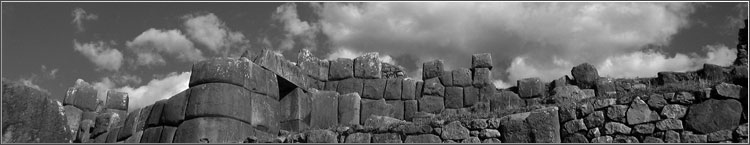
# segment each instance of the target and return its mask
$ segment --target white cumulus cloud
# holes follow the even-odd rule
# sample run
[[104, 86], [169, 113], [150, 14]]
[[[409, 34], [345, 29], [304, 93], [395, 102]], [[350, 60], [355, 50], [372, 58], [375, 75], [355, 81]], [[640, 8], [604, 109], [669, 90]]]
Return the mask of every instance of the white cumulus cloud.
[[186, 30], [186, 33], [191, 39], [196, 41], [196, 42], [205, 46], [210, 50], [215, 53], [221, 54], [222, 56], [226, 56], [228, 52], [227, 50], [234, 46], [240, 46], [244, 44], [248, 44], [249, 42], [242, 33], [232, 31], [226, 26], [224, 22], [219, 19], [215, 14], [211, 13], [205, 14], [192, 14], [184, 16], [183, 19], [185, 19], [184, 25]]
[[297, 13], [296, 4], [292, 3], [287, 3], [278, 7], [275, 12], [272, 16], [272, 19], [282, 24], [285, 32], [284, 38], [280, 43], [278, 47], [282, 50], [291, 50], [295, 45], [297, 41], [302, 41], [303, 46], [310, 49], [315, 49], [316, 41], [316, 36], [319, 31], [319, 29], [316, 23], [311, 23], [304, 21], [300, 19]]
[[206, 59], [205, 58], [200, 50], [194, 47], [194, 44], [179, 30], [161, 30], [152, 28], [145, 31], [131, 41], [126, 42], [127, 47], [135, 52], [137, 56], [136, 63], [138, 65], [152, 66], [157, 65], [165, 65], [166, 61], [162, 54], [166, 54], [175, 58], [180, 61], [187, 62], [194, 62]]
[[118, 71], [122, 64], [123, 59], [123, 55], [118, 49], [112, 48], [110, 44], [103, 41], [94, 42], [86, 43], [80, 43], [76, 40], [74, 40], [74, 49], [82, 54], [92, 62], [99, 68], [97, 69], [103, 69], [113, 71]]
[[87, 13], [84, 9], [80, 8], [75, 8], [71, 13], [73, 19], [71, 23], [73, 23], [76, 27], [78, 32], [81, 32], [85, 30], [84, 26], [83, 25], [84, 21], [90, 20], [94, 20], [98, 19], [98, 16], [95, 14], [91, 13]]

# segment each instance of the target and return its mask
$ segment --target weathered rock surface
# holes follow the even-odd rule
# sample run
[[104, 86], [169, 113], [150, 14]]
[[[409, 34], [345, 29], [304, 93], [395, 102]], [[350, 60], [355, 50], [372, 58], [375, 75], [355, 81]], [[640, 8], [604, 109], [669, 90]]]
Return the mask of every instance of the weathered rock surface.
[[9, 82], [3, 78], [2, 83], [2, 135], [2, 143], [69, 143], [73, 140], [64, 109], [62, 102], [54, 101], [48, 94], [36, 89], [19, 84], [15, 82]]
[[722, 100], [710, 99], [701, 103], [693, 105], [689, 108], [688, 114], [686, 116], [686, 122], [687, 126], [693, 129], [698, 132], [703, 133], [710, 133], [716, 131], [727, 129], [731, 129], [739, 124], [742, 110], [742, 106], [741, 103], [735, 100]]
[[573, 77], [575, 82], [580, 88], [585, 89], [589, 89], [593, 88], [595, 82], [599, 77], [598, 72], [594, 66], [590, 64], [586, 63], [584, 63], [579, 65], [572, 68], [571, 73]]

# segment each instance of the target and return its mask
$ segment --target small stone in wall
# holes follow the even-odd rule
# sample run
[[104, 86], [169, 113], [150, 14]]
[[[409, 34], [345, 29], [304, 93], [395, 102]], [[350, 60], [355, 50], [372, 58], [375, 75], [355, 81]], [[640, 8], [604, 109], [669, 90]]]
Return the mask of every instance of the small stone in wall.
[[587, 128], [593, 128], [598, 127], [604, 124], [605, 119], [603, 111], [595, 111], [595, 112], [590, 114], [585, 118], [584, 119], [584, 123], [585, 123]]
[[372, 143], [402, 143], [401, 137], [399, 134], [393, 133], [385, 133], [381, 134], [374, 134], [372, 137]]
[[469, 138], [462, 140], [461, 143], [481, 143], [481, 140], [477, 137], [469, 137]]
[[563, 125], [564, 129], [567, 133], [574, 133], [580, 131], [586, 131], [587, 129], [585, 124], [584, 123], [583, 119], [575, 119], [577, 120], [572, 120], [567, 122]]
[[479, 137], [484, 138], [498, 138], [502, 135], [501, 134], [498, 130], [494, 129], [484, 129], [479, 133]]
[[680, 118], [684, 117], [687, 112], [687, 107], [682, 105], [676, 104], [669, 104], [671, 105], [667, 105], [662, 109], [661, 114], [663, 116], [669, 118]]
[[587, 135], [590, 138], [594, 138], [602, 136], [601, 135], [600, 130], [597, 126], [597, 128], [593, 128], [588, 130]]
[[469, 122], [468, 128], [471, 129], [476, 130], [483, 129], [488, 127], [487, 119], [474, 119]]
[[593, 105], [593, 109], [599, 109], [611, 106], [611, 105], [615, 105], [617, 100], [613, 98], [610, 98], [606, 99], [599, 99], [595, 101], [594, 101]]
[[469, 137], [469, 130], [463, 126], [461, 124], [459, 121], [454, 121], [444, 126], [442, 130], [441, 138], [451, 140], [456, 140], [465, 139]]
[[647, 102], [648, 105], [653, 109], [661, 109], [666, 105], [668, 104], [666, 100], [665, 100], [663, 95], [659, 94], [651, 94]]
[[726, 83], [722, 83], [715, 86], [716, 93], [720, 96], [728, 98], [740, 99], [741, 96], [742, 86], [731, 84]]
[[605, 110], [607, 110], [606, 114], [609, 119], [615, 121], [623, 123], [625, 123], [625, 119], [626, 113], [628, 110], [628, 106], [624, 105], [612, 105]]
[[591, 141], [591, 143], [613, 143], [613, 138], [610, 136], [601, 136], [599, 137], [593, 138]]
[[680, 92], [676, 94], [675, 95], [671, 100], [667, 100], [671, 103], [686, 104], [692, 104], [695, 100], [695, 98], [693, 94], [689, 92]]
[[678, 130], [683, 129], [683, 125], [682, 120], [671, 118], [672, 119], [667, 119], [659, 121], [655, 124], [656, 128], [657, 128], [660, 130]]
[[485, 139], [481, 142], [484, 143], [502, 143], [501, 140], [500, 140], [497, 138], [487, 138], [489, 139]]
[[666, 130], [664, 137], [664, 141], [667, 143], [681, 143], [681, 141], [680, 134], [677, 132], [673, 130], [668, 130], [667, 132]]
[[560, 122], [566, 122], [572, 120], [577, 119], [577, 116], [576, 107], [572, 106], [560, 106], [559, 114]]
[[640, 124], [636, 125], [633, 127], [636, 133], [643, 134], [652, 134], [654, 132], [655, 126], [653, 123], [642, 123], [644, 124]]
[[654, 121], [659, 119], [659, 115], [651, 111], [646, 103], [638, 97], [636, 97], [631, 104], [630, 107], [627, 112], [627, 123], [631, 125]]
[[632, 136], [620, 135], [616, 135], [614, 138], [613, 143], [640, 143], [638, 139], [636, 137]]
[[708, 134], [707, 137], [708, 142], [715, 142], [724, 141], [732, 139], [732, 131], [730, 130], [722, 130], [714, 132]]
[[697, 134], [692, 133], [694, 132], [688, 131], [683, 131], [681, 134], [682, 143], [707, 143], [707, 135]]
[[306, 137], [307, 143], [338, 143], [336, 136], [337, 136], [334, 132], [327, 130], [312, 130], [306, 133]]
[[749, 128], [748, 123], [745, 123], [737, 127], [736, 131], [735, 129], [736, 134], [737, 134], [742, 137], [748, 137], [748, 130]]
[[646, 136], [643, 140], [643, 143], [664, 143], [664, 141], [662, 139], [650, 136]]
[[577, 107], [577, 116], [579, 116], [583, 117], [589, 115], [589, 114], [594, 112], [594, 108], [592, 104], [588, 103], [584, 103]]
[[605, 124], [605, 134], [609, 135], [617, 133], [624, 134], [630, 134], [631, 132], [631, 128], [624, 124], [616, 122], [609, 122]]
[[575, 133], [575, 134], [570, 135], [566, 137], [562, 140], [562, 143], [589, 143], [588, 139], [583, 135], [579, 133]]

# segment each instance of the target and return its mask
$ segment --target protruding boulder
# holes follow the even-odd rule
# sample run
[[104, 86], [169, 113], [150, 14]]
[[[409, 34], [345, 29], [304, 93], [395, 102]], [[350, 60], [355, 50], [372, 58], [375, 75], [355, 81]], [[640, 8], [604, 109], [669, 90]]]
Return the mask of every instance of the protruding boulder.
[[590, 64], [586, 63], [584, 63], [579, 65], [572, 68], [571, 73], [574, 78], [574, 80], [579, 87], [583, 89], [589, 89], [593, 88], [595, 82], [599, 77], [598, 72], [594, 66]]
[[472, 68], [485, 68], [492, 69], [493, 66], [491, 54], [489, 53], [481, 53], [479, 54], [473, 54], [472, 57]]
[[375, 52], [370, 52], [358, 57], [354, 59], [354, 76], [358, 78], [371, 79], [379, 79], [382, 77], [381, 74], [381, 63], [379, 59], [378, 60], [379, 53]]
[[710, 99], [701, 103], [690, 106], [688, 113], [686, 117], [686, 122], [688, 126], [698, 132], [703, 133], [709, 133], [725, 129], [731, 129], [739, 124], [742, 110], [742, 106], [740, 102], [732, 99], [723, 100]]

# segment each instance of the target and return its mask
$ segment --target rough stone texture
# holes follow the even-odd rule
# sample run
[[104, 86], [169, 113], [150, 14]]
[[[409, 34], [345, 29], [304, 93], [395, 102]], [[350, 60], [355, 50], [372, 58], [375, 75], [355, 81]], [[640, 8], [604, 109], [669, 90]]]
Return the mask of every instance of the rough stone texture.
[[164, 99], [162, 100], [160, 100], [154, 103], [152, 109], [146, 122], [146, 126], [144, 127], [151, 127], [158, 126], [161, 120], [161, 118], [163, 110], [164, 104], [169, 100]]
[[462, 140], [461, 143], [481, 143], [481, 140], [477, 137], [469, 137], [469, 138]]
[[331, 80], [340, 80], [349, 78], [353, 77], [354, 70], [354, 66], [353, 65], [354, 61], [352, 59], [346, 58], [339, 58], [335, 60], [332, 60], [330, 63], [329, 75], [328, 79]]
[[338, 116], [339, 118], [338, 123], [341, 124], [347, 124], [351, 125], [360, 123], [360, 116], [361, 98], [358, 93], [348, 93], [350, 94], [339, 95], [338, 102]]
[[383, 99], [375, 100], [366, 99], [362, 99], [361, 101], [361, 105], [360, 124], [365, 124], [365, 122], [371, 115], [380, 116], [388, 116], [393, 108], [395, 108], [391, 105], [386, 103], [387, 102]]
[[188, 92], [189, 91], [185, 90], [169, 98], [164, 105], [163, 110], [161, 117], [161, 124], [174, 126], [178, 126], [185, 118], [185, 113], [188, 102], [188, 95], [187, 97]]
[[202, 117], [184, 121], [177, 128], [173, 142], [176, 143], [235, 143], [244, 141], [246, 138], [255, 134], [253, 127], [249, 124], [233, 119], [221, 117]]
[[472, 84], [476, 87], [480, 88], [492, 84], [492, 77], [490, 69], [486, 68], [475, 68], [473, 74], [473, 79]]
[[11, 82], [3, 78], [2, 81], [2, 138], [2, 143], [70, 143], [73, 139], [71, 135], [71, 130], [65, 115], [65, 109], [62, 102], [54, 100], [49, 94], [41, 91], [21, 84], [17, 82]]
[[634, 126], [633, 129], [635, 133], [644, 134], [652, 134], [654, 132], [655, 126], [653, 123], [646, 123], [642, 124], [639, 124]]
[[592, 104], [590, 103], [585, 103], [585, 102], [581, 104], [575, 107], [578, 107], [576, 108], [577, 112], [577, 116], [584, 117], [588, 115], [589, 114], [594, 112], [594, 108]]
[[663, 95], [659, 94], [652, 94], [647, 101], [647, 104], [653, 109], [659, 110], [663, 108], [664, 106], [668, 105], [667, 101], [665, 100]]
[[586, 63], [584, 63], [579, 65], [572, 68], [571, 73], [577, 86], [578, 86], [583, 89], [592, 89], [594, 86], [595, 81], [599, 78], [599, 77], [598, 73], [596, 69], [593, 65]]
[[664, 137], [664, 141], [667, 143], [680, 143], [681, 141], [680, 134], [677, 132], [673, 130], [668, 130], [667, 132], [666, 130]]
[[[278, 100], [278, 83], [276, 79], [268, 79], [273, 78], [277, 76], [272, 72], [267, 70], [246, 59], [224, 58], [216, 58], [198, 62], [193, 65], [189, 86], [192, 87], [203, 84], [210, 83], [225, 83], [232, 84], [243, 87], [251, 91], [274, 97]], [[246, 70], [244, 71], [237, 71], [239, 70]]]
[[535, 78], [528, 78], [522, 79], [517, 81], [518, 91], [520, 93], [518, 93], [521, 98], [530, 98], [537, 97], [542, 95], [544, 89], [544, 85], [538, 77], [533, 77]]
[[384, 98], [388, 100], [400, 100], [402, 99], [401, 94], [402, 96], [402, 83], [403, 79], [387, 79], [386, 83], [385, 88]]
[[79, 87], [72, 87], [67, 90], [66, 96], [63, 105], [72, 105], [84, 111], [95, 111], [97, 106], [97, 90], [94, 89], [93, 86], [87, 85]]
[[697, 75], [697, 74], [690, 72], [686, 73], [680, 72], [659, 72], [657, 73], [657, 77], [658, 79], [660, 84], [666, 84], [675, 83], [683, 81], [696, 80], [698, 76]]
[[381, 68], [382, 66], [380, 60], [378, 59], [379, 53], [375, 52], [370, 52], [358, 57], [354, 59], [354, 76], [358, 78], [373, 79], [377, 79], [381, 78]]
[[455, 109], [456, 109], [464, 107], [463, 100], [464, 100], [463, 93], [463, 88], [461, 87], [446, 87], [445, 90], [445, 101], [444, 103], [446, 108]]
[[659, 130], [676, 130], [683, 129], [683, 125], [682, 120], [672, 118], [670, 119], [665, 119], [657, 122], [655, 125]]
[[417, 100], [406, 100], [404, 101], [403, 102], [403, 112], [404, 120], [411, 121], [413, 121], [413, 118], [415, 118], [418, 111], [418, 104]]
[[351, 134], [346, 137], [345, 143], [369, 143], [371, 142], [372, 134], [368, 133], [353, 133], [355, 134]]
[[444, 91], [445, 87], [440, 83], [440, 79], [438, 78], [432, 78], [424, 81], [423, 94], [424, 95], [443, 96], [444, 96]]
[[340, 81], [329, 81], [325, 82], [325, 85], [323, 90], [330, 91], [335, 91], [339, 92], [337, 90], [339, 82]]
[[605, 119], [604, 112], [602, 111], [595, 111], [595, 112], [590, 114], [586, 117], [584, 119], [584, 123], [585, 123], [587, 128], [592, 128], [604, 125]]
[[602, 136], [594, 138], [591, 141], [591, 143], [613, 143], [613, 139], [614, 140], [611, 136]]
[[420, 135], [411, 135], [407, 136], [404, 142], [405, 143], [440, 143], [442, 142], [439, 136], [432, 134], [422, 134]]
[[444, 139], [456, 140], [465, 139], [469, 137], [469, 130], [463, 126], [462, 126], [460, 122], [456, 121], [449, 123], [443, 127], [441, 135], [441, 138]]
[[671, 97], [667, 98], [670, 103], [675, 103], [688, 105], [693, 103], [695, 100], [695, 98], [693, 94], [688, 92], [681, 92], [679, 93], [674, 95], [674, 97]]
[[477, 102], [481, 101], [479, 100], [480, 96], [479, 89], [471, 86], [467, 87], [463, 87], [463, 107], [469, 107], [474, 106]]
[[737, 134], [742, 137], [748, 137], [748, 123], [745, 123], [737, 127], [736, 131], [735, 129], [736, 134]]
[[588, 139], [583, 135], [579, 133], [576, 133], [565, 137], [562, 141], [562, 143], [589, 143]]
[[716, 90], [716, 94], [717, 94], [720, 96], [728, 98], [740, 99], [741, 97], [741, 91], [743, 90], [742, 86], [731, 84], [726, 83], [722, 83], [717, 85], [716, 85], [714, 90]]
[[128, 109], [128, 105], [129, 99], [128, 94], [123, 92], [119, 92], [112, 90], [108, 90], [107, 93], [106, 108], [111, 109], [126, 110]]
[[76, 134], [79, 127], [79, 123], [80, 123], [83, 112], [83, 111], [74, 106], [70, 105], [66, 105], [68, 106], [64, 106], [64, 111], [67, 122], [68, 128], [67, 128], [72, 134], [71, 139], [74, 139]]
[[160, 126], [158, 127], [152, 127], [148, 128], [143, 132], [143, 136], [141, 140], [141, 143], [159, 143], [161, 134], [163, 129], [164, 128]]
[[415, 91], [415, 99], [417, 99], [421, 98], [423, 93], [424, 81], [420, 80], [417, 80]]
[[611, 105], [615, 105], [617, 100], [613, 98], [609, 98], [607, 99], [599, 99], [593, 102], [595, 103], [592, 104], [593, 108], [594, 109], [599, 109], [611, 106]]
[[404, 119], [404, 102], [400, 100], [389, 100], [385, 102], [393, 107], [391, 111], [388, 116], [391, 117], [402, 120]]
[[140, 116], [141, 108], [138, 108], [129, 113], [125, 121], [123, 126], [118, 134], [118, 140], [123, 140], [129, 137], [138, 131], [136, 127], [139, 119], [138, 117]]
[[664, 141], [662, 139], [650, 136], [646, 136], [646, 138], [645, 136], [642, 142], [645, 143], [664, 143]]
[[664, 106], [661, 112], [661, 115], [667, 118], [683, 118], [687, 112], [687, 110], [688, 108], [682, 105], [676, 104], [672, 104]]
[[455, 86], [465, 87], [472, 86], [472, 81], [473, 81], [472, 77], [472, 73], [470, 69], [466, 68], [461, 68], [452, 71], [452, 80], [453, 80], [452, 84]]
[[708, 142], [716, 142], [730, 140], [732, 139], [732, 130], [721, 130], [719, 131], [718, 131], [707, 134], [707, 138]]
[[116, 125], [116, 124], [120, 119], [120, 117], [115, 113], [102, 113], [104, 114], [100, 114], [96, 117], [95, 124], [93, 131], [90, 133], [94, 136], [99, 136], [99, 135], [109, 131], [109, 129]]
[[367, 79], [365, 80], [364, 81], [364, 87], [362, 91], [362, 98], [371, 99], [379, 99], [384, 98], [385, 89], [386, 85], [386, 79]]
[[576, 86], [564, 86], [560, 87], [557, 87], [553, 89], [552, 98], [558, 102], [577, 102], [580, 100], [588, 98], [594, 96], [588, 96], [581, 90]]
[[686, 117], [686, 123], [688, 127], [693, 129], [698, 132], [703, 133], [710, 133], [716, 131], [727, 129], [731, 129], [739, 124], [742, 110], [742, 106], [740, 102], [731, 99], [727, 100], [722, 100], [710, 99], [708, 100], [691, 106]]
[[442, 112], [445, 108], [444, 103], [444, 98], [436, 96], [426, 95], [421, 98], [420, 98], [418, 102], [419, 110], [420, 112], [424, 112], [438, 114]]
[[407, 78], [402, 80], [402, 86], [401, 99], [406, 100], [414, 100], [417, 98], [416, 95], [416, 88], [417, 82], [416, 80]]
[[613, 143], [639, 143], [639, 141], [636, 137], [632, 136], [620, 135], [615, 135], [615, 137], [613, 141]]
[[443, 62], [442, 60], [431, 60], [433, 61], [424, 62], [423, 65], [423, 79], [426, 80], [432, 78], [441, 76], [444, 71]]
[[724, 81], [728, 79], [727, 74], [725, 72], [723, 67], [718, 65], [713, 64], [705, 63], [702, 69], [697, 71], [699, 77], [705, 79], [709, 81], [718, 82]]
[[707, 135], [697, 134], [695, 134], [689, 131], [684, 131], [681, 133], [681, 137], [682, 143], [707, 143]]
[[503, 142], [496, 138], [487, 138], [489, 139], [485, 139], [481, 142], [484, 143], [501, 143]]
[[627, 123], [625, 121], [626, 112], [628, 111], [628, 106], [624, 105], [612, 105], [605, 110], [607, 110], [606, 114], [609, 119], [619, 122], [623, 123]]
[[646, 122], [650, 122], [652, 121], [659, 120], [659, 116], [657, 115], [654, 116], [656, 113], [650, 110], [648, 105], [642, 100], [641, 101], [640, 97], [636, 97], [631, 104], [630, 107], [627, 112], [627, 123], [630, 125], [638, 124]]
[[453, 79], [451, 71], [444, 71], [440, 77], [439, 75], [439, 77], [441, 84], [447, 87], [455, 86], [453, 84]]
[[617, 133], [626, 134], [630, 134], [631, 132], [631, 128], [624, 124], [616, 122], [609, 122], [607, 123], [606, 123], [604, 128], [605, 130], [605, 134], [609, 135]]
[[565, 122], [576, 119], [578, 118], [577, 111], [575, 106], [560, 106], [559, 114], [560, 122]]
[[534, 136], [533, 138], [535, 143], [561, 143], [561, 138], [559, 133], [560, 131], [560, 126], [558, 114], [558, 107], [548, 107], [546, 108], [538, 109], [531, 112], [527, 119], [528, 125], [529, 123], [529, 128]]
[[490, 125], [487, 123], [487, 119], [474, 119], [470, 121], [466, 124], [467, 129], [468, 128], [474, 130], [480, 130], [488, 127]]
[[[247, 122], [252, 121], [252, 113], [242, 112], [246, 110], [252, 110], [253, 106], [249, 105], [254, 98], [250, 97], [251, 92], [235, 85], [224, 83], [208, 83], [195, 86], [188, 89], [189, 92], [188, 103], [186, 110], [186, 119], [188, 119], [205, 116], [220, 116], [233, 118]], [[150, 115], [153, 111], [147, 111], [148, 113], [140, 115], [142, 119], [146, 119], [142, 115], [151, 116], [156, 116], [154, 115]], [[147, 107], [144, 111], [149, 110]], [[156, 108], [152, 106], [151, 108]]]
[[310, 127], [316, 129], [323, 129], [331, 127], [337, 125], [339, 117], [338, 114], [338, 109], [339, 95], [337, 92], [329, 91], [312, 91], [310, 93], [312, 105], [311, 108], [311, 112]]
[[305, 133], [307, 141], [307, 143], [338, 143], [337, 138], [337, 134], [334, 132], [327, 130], [312, 130]]
[[352, 78], [348, 78], [350, 79], [346, 79], [339, 81], [337, 91], [338, 92], [341, 94], [355, 93], [359, 93], [361, 96], [363, 93], [364, 82], [362, 79]]
[[570, 134], [580, 131], [586, 131], [587, 129], [586, 125], [584, 123], [583, 119], [577, 119], [575, 120], [567, 121], [563, 126], [564, 129], [566, 133], [572, 133]]
[[116, 128], [112, 129], [109, 133], [108, 131], [106, 139], [105, 143], [113, 143], [117, 142], [117, 138], [120, 128]]
[[479, 54], [473, 54], [472, 57], [472, 68], [485, 68], [492, 69], [493, 66], [491, 54], [489, 53], [481, 53]]
[[400, 135], [395, 133], [385, 133], [381, 134], [374, 134], [372, 137], [372, 143], [402, 143], [402, 141]]
[[501, 137], [501, 133], [498, 130], [494, 129], [484, 129], [480, 131], [479, 136], [479, 137], [484, 138], [497, 138]]

